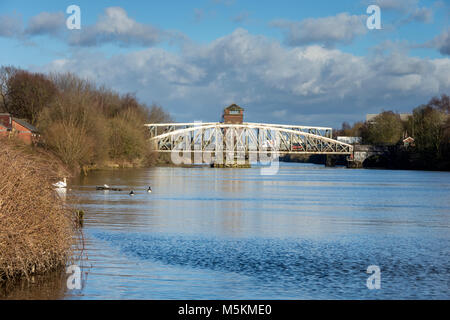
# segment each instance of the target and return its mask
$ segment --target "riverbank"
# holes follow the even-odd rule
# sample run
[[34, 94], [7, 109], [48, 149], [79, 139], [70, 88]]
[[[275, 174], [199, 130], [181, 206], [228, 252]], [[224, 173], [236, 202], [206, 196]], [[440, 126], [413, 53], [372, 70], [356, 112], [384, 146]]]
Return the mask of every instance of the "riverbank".
[[[358, 168], [375, 169], [404, 170], [446, 171], [450, 171], [450, 159], [449, 152], [444, 152], [441, 158], [437, 160], [434, 156], [423, 153], [419, 153], [413, 148], [406, 148], [402, 146], [390, 146], [384, 148], [383, 152], [367, 157], [363, 162], [359, 164]], [[282, 161], [287, 162], [308, 163], [321, 164], [329, 166], [340, 165], [348, 166], [347, 156], [343, 155], [333, 155], [329, 156], [325, 155], [287, 155], [279, 159]]]
[[368, 157], [363, 163], [364, 168], [386, 169], [415, 170], [438, 171], [450, 171], [450, 158], [448, 152], [444, 152], [442, 156], [438, 158], [435, 157], [431, 154], [417, 152], [414, 148], [408, 149], [401, 146], [393, 146], [385, 149], [387, 150], [381, 154]]
[[13, 279], [28, 278], [38, 274], [43, 274], [62, 267], [71, 259], [77, 232], [77, 212], [65, 203], [55, 190], [51, 183], [57, 179], [68, 175], [68, 171], [56, 157], [42, 149], [35, 149], [4, 139], [0, 141], [2, 148], [0, 158], [0, 283]]

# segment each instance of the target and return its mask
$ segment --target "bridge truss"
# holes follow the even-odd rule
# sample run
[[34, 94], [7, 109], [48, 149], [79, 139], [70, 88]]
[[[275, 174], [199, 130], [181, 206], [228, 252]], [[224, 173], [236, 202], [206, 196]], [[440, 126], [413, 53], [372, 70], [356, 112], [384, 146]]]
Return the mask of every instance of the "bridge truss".
[[209, 153], [215, 154], [219, 152], [243, 154], [248, 155], [254, 153], [258, 154], [272, 152], [276, 152], [281, 155], [288, 154], [350, 154], [354, 151], [351, 145], [332, 139], [332, 129], [324, 127], [297, 126], [256, 123], [228, 124], [222, 123], [200, 123], [179, 123], [147, 124], [150, 134], [150, 140], [153, 144], [154, 149], [160, 152], [168, 152], [186, 150], [194, 152]]

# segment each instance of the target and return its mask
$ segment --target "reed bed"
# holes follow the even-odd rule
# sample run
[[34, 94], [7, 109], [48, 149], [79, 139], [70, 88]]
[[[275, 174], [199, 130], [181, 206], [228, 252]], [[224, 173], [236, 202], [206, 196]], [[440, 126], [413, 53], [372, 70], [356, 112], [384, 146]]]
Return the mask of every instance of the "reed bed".
[[22, 277], [28, 278], [34, 274], [42, 274], [65, 265], [72, 255], [73, 245], [76, 238], [77, 228], [76, 211], [65, 204], [55, 191], [52, 183], [58, 173], [64, 171], [56, 159], [45, 152], [33, 152], [0, 138], [0, 273], [0, 282], [10, 279], [16, 279]]

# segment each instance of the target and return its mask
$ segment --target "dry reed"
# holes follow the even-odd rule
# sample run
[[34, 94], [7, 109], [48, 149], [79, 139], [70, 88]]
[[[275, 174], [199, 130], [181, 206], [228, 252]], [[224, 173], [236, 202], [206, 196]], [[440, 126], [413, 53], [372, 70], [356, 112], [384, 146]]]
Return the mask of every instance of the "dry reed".
[[55, 172], [62, 170], [55, 158], [44, 152], [31, 152], [0, 138], [0, 281], [21, 277], [28, 277], [33, 274], [41, 274], [64, 265], [71, 256], [76, 232], [75, 212], [60, 199], [52, 186], [55, 176]]

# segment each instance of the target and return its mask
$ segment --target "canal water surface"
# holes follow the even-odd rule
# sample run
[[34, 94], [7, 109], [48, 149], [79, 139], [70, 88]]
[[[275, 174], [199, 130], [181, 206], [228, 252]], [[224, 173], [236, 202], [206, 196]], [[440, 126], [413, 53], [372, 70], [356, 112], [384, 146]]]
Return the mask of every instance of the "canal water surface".
[[[320, 165], [282, 163], [278, 175], [260, 175], [260, 168], [238, 169], [186, 168], [164, 167], [91, 172], [88, 176], [72, 182], [70, 193], [76, 194], [86, 212], [84, 229], [85, 255], [80, 264], [83, 269], [83, 286], [81, 290], [67, 290], [64, 276], [58, 275], [8, 293], [11, 298], [42, 298], [43, 286], [48, 293], [45, 297], [67, 299], [450, 299], [450, 172], [368, 170], [354, 170], [343, 168], [326, 168]], [[379, 289], [368, 290], [367, 280], [371, 275], [366, 272], [370, 265], [378, 266], [381, 272]], [[95, 187], [105, 184], [124, 189], [120, 192], [96, 191]], [[129, 190], [134, 190], [135, 196], [129, 196]], [[145, 192], [150, 185], [153, 193]]]

